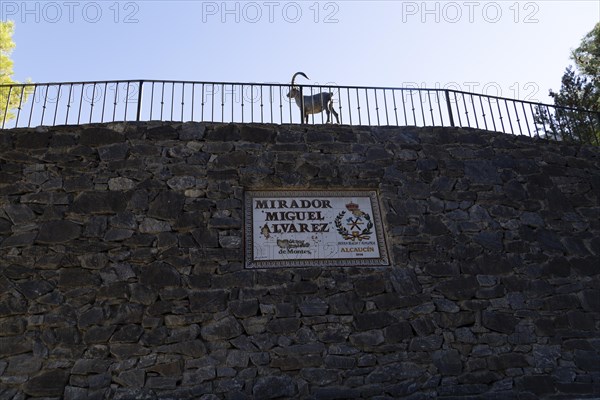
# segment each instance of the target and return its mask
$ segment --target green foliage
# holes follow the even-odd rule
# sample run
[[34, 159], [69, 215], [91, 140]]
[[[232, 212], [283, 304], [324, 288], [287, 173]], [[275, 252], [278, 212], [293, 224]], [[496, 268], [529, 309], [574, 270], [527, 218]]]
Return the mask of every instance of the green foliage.
[[572, 66], [567, 67], [561, 81], [561, 89], [557, 92], [550, 90], [549, 96], [553, 98], [556, 109], [551, 110], [546, 107], [538, 107], [536, 118], [536, 122], [543, 124], [548, 136], [563, 140], [573, 140], [600, 145], [600, 22], [582, 39], [580, 46], [572, 52], [571, 57], [577, 66], [575, 70]]
[[[16, 46], [12, 39], [12, 35], [14, 31], [14, 24], [12, 21], [0, 22], [0, 85], [10, 85], [19, 83], [12, 80], [13, 70], [13, 62], [10, 57], [11, 53]], [[15, 118], [16, 115], [14, 110], [27, 100], [27, 97], [30, 91], [28, 88], [20, 87], [0, 86], [0, 127], [4, 122]]]
[[596, 99], [596, 110], [600, 111], [600, 22], [583, 38], [579, 47], [572, 52], [571, 57], [576, 64], [577, 68], [585, 75], [590, 78], [590, 82], [594, 87]]

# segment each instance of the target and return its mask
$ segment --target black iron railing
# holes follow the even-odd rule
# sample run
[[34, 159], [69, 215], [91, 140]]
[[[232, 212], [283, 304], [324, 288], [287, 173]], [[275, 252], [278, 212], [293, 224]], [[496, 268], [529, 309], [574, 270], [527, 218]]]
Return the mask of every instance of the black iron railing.
[[[290, 84], [137, 80], [129, 81], [75, 82], [0, 85], [0, 128], [5, 129], [46, 125], [68, 125], [122, 121], [187, 121], [272, 123], [281, 124], [302, 122], [300, 107], [288, 95]], [[424, 89], [379, 87], [300, 85], [304, 97], [323, 92], [333, 92], [333, 107], [339, 115], [340, 123], [354, 125], [431, 126], [451, 126], [475, 128], [512, 134], [600, 144], [600, 113], [591, 111], [445, 89]], [[326, 112], [309, 115], [308, 123], [318, 124], [327, 122]]]

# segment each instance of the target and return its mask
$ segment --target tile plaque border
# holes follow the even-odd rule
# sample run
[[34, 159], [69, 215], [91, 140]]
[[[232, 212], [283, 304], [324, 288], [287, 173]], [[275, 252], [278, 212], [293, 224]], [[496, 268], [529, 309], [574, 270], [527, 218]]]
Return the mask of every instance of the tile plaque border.
[[390, 262], [384, 230], [378, 194], [376, 190], [246, 190], [244, 196], [244, 266], [251, 269], [303, 267], [374, 267], [389, 266]]

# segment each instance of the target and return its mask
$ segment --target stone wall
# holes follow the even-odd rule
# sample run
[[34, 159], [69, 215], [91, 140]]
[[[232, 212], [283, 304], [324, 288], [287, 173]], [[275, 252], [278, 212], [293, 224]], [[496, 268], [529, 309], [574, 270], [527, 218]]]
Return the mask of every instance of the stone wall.
[[[356, 399], [516, 399], [600, 398], [600, 149], [471, 130], [440, 128], [129, 123], [0, 131], [0, 399]], [[341, 267], [252, 270], [243, 268], [243, 196], [246, 189], [378, 189], [393, 265], [374, 268]]]

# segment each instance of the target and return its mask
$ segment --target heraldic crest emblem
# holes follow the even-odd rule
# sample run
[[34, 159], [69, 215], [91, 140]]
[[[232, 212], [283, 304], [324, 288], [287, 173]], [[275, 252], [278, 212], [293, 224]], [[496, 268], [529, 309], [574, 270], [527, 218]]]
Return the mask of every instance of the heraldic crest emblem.
[[335, 225], [339, 234], [346, 240], [357, 241], [368, 240], [372, 234], [373, 223], [370, 215], [359, 209], [359, 205], [354, 203], [352, 201], [345, 205], [350, 214], [350, 215], [345, 219], [346, 211], [341, 211], [335, 219]]

